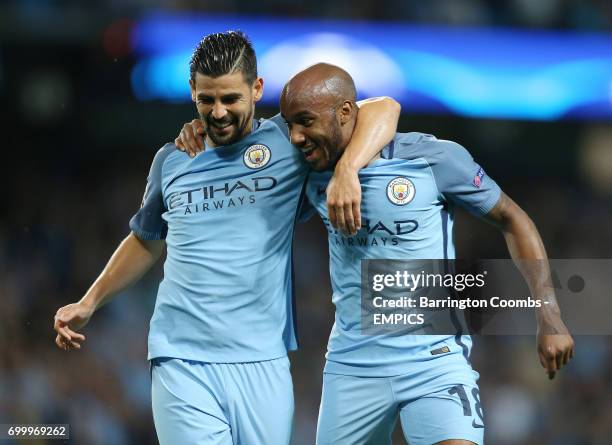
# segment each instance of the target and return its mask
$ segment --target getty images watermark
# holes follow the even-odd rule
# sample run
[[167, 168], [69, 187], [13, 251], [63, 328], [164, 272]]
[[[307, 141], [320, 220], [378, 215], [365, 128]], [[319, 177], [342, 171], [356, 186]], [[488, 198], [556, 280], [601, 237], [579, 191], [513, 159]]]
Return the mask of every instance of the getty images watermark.
[[[612, 299], [606, 297], [612, 283], [612, 260], [572, 260], [539, 261], [485, 260], [470, 261], [459, 260], [362, 260], [362, 306], [361, 326], [363, 335], [399, 333], [453, 335], [459, 332], [486, 335], [518, 335], [535, 334], [536, 328], [534, 311], [547, 306], [561, 311], [570, 332], [577, 334], [603, 335], [612, 334], [612, 324], [608, 322], [612, 309]], [[533, 295], [527, 284], [524, 275], [541, 284]]]

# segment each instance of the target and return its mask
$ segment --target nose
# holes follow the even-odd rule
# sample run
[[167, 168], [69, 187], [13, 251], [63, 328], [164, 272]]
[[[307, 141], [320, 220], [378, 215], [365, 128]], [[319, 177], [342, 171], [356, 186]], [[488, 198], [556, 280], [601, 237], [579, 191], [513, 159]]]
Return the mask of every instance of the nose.
[[227, 109], [226, 108], [222, 103], [218, 102], [213, 105], [212, 113], [212, 117], [216, 120], [220, 120], [224, 118], [227, 113]]
[[290, 129], [290, 140], [293, 145], [300, 146], [304, 144], [306, 140], [306, 139], [303, 133], [294, 127]]

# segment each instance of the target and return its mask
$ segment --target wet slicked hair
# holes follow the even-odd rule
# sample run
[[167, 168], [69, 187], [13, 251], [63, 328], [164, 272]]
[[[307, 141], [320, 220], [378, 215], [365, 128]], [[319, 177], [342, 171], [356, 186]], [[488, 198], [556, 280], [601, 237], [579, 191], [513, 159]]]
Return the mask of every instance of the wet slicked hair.
[[223, 33], [216, 33], [205, 36], [199, 43], [194, 51], [190, 63], [190, 78], [194, 81], [197, 72], [213, 78], [228, 74], [232, 74], [236, 72], [241, 72], [246, 82], [252, 84], [257, 77], [257, 64], [255, 52], [249, 39], [242, 31], [228, 31]]

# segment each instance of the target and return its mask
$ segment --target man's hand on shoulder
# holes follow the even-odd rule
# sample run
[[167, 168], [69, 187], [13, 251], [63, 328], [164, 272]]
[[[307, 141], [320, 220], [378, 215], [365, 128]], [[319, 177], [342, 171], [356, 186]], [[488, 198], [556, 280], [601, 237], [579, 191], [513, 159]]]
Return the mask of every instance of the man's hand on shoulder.
[[327, 188], [327, 203], [329, 219], [332, 226], [347, 235], [355, 235], [361, 227], [361, 215], [360, 211], [361, 201], [361, 188], [358, 176], [358, 171], [342, 164], [342, 161], [339, 161], [332, 178]]
[[204, 141], [205, 133], [204, 125], [200, 119], [195, 119], [190, 122], [184, 124], [178, 136], [174, 142], [178, 149], [188, 154], [192, 158], [205, 149]]

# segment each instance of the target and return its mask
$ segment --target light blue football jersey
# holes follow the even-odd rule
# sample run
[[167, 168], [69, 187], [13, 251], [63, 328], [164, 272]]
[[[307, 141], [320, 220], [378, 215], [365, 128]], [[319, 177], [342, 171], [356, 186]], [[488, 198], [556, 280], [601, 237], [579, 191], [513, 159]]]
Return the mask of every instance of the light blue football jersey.
[[261, 361], [281, 357], [296, 347], [296, 340], [292, 282], [292, 241], [296, 217], [304, 191], [308, 168], [300, 153], [290, 144], [286, 126], [278, 114], [272, 119], [255, 122], [251, 133], [235, 144], [207, 150], [192, 158], [168, 144], [158, 151], [153, 161], [141, 209], [130, 221], [130, 228], [139, 238], [147, 240], [165, 239], [167, 248], [163, 279], [159, 287], [148, 339], [148, 358], [169, 357], [205, 362], [228, 363]]
[[486, 215], [498, 201], [501, 192], [498, 186], [460, 145], [420, 133], [398, 134], [381, 153], [381, 157], [359, 172], [362, 189], [362, 228], [355, 236], [345, 237], [332, 228], [328, 219], [325, 190], [331, 177], [331, 172], [311, 173], [307, 187], [307, 198], [322, 218], [328, 230], [331, 279], [333, 291], [333, 302], [336, 308], [335, 321], [329, 340], [325, 372], [361, 376], [392, 376], [414, 371], [416, 363], [424, 363], [437, 357], [432, 351], [448, 346], [450, 352], [465, 363], [471, 349], [471, 339], [458, 329], [456, 336], [406, 334], [402, 335], [364, 335], [361, 330], [361, 259], [454, 259], [455, 255], [452, 232], [453, 226], [453, 208], [458, 205], [477, 215]]

